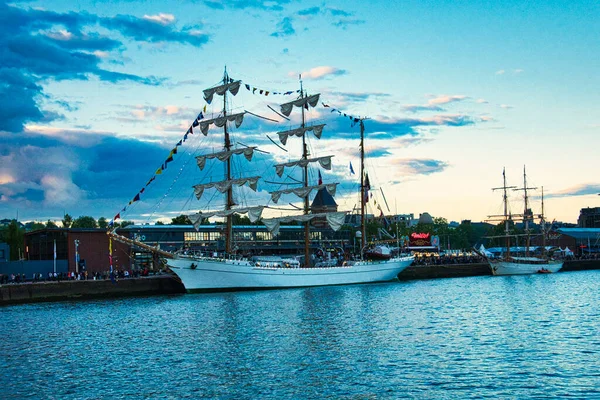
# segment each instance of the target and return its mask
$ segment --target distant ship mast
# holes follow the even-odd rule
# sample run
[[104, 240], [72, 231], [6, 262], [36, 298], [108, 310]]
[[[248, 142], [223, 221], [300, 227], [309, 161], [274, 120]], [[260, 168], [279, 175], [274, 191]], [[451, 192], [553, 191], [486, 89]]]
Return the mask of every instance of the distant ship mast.
[[527, 187], [527, 183], [526, 170], [524, 165], [523, 172], [523, 177], [524, 187], [515, 189], [512, 190], [519, 191], [523, 190], [524, 194], [524, 211], [522, 217], [524, 222], [524, 226], [526, 237], [526, 256], [529, 256], [530, 242], [531, 240], [529, 222], [533, 220], [533, 214], [529, 208], [528, 195], [528, 190], [534, 190], [538, 188], [534, 187]]

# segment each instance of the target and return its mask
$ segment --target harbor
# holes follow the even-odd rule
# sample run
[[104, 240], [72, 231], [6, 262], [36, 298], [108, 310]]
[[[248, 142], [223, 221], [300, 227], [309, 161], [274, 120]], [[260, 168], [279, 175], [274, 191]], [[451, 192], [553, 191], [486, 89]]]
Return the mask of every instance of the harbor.
[[[146, 277], [115, 279], [45, 281], [17, 283], [11, 283], [0, 285], [0, 306], [41, 302], [72, 301], [80, 301], [98, 299], [115, 299], [131, 297], [173, 295], [186, 293], [185, 288], [177, 276], [165, 273]], [[452, 264], [412, 265], [403, 270], [398, 276], [399, 282], [415, 280], [473, 277], [480, 276], [492, 276], [489, 265], [485, 263]], [[560, 272], [584, 271], [600, 269], [600, 259], [595, 259], [567, 260]]]

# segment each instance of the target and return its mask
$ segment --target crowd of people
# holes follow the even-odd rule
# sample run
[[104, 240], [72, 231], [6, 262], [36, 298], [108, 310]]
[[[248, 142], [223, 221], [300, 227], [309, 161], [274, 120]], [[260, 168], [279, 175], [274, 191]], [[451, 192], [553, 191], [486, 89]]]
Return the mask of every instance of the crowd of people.
[[484, 258], [476, 254], [451, 255], [427, 254], [425, 255], [417, 255], [413, 261], [413, 265], [437, 265], [460, 264], [465, 264], [482, 263], [486, 262]]
[[152, 274], [156, 274], [156, 271], [150, 271], [147, 266], [142, 269], [136, 269], [130, 270], [116, 269], [112, 271], [108, 270], [103, 272], [88, 273], [88, 271], [77, 272], [49, 272], [45, 275], [41, 273], [34, 273], [29, 279], [24, 273], [10, 274], [0, 274], [0, 285], [4, 284], [33, 282], [31, 283], [42, 282], [92, 280], [113, 280], [144, 277]]

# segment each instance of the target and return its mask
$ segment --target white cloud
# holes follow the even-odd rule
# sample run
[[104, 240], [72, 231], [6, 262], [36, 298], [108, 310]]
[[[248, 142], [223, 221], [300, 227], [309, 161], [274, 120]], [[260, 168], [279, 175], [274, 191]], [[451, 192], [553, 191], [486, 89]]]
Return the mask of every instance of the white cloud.
[[41, 186], [44, 191], [44, 201], [50, 205], [73, 204], [86, 197], [86, 193], [73, 183], [71, 178], [67, 178], [54, 175], [44, 175], [41, 180]]
[[498, 70], [497, 72], [496, 70], [496, 75], [501, 75], [505, 74], [505, 70]]
[[72, 39], [74, 35], [66, 30], [62, 29], [60, 30], [46, 33], [46, 37], [47, 36], [55, 40], [63, 41], [67, 41]]
[[440, 105], [461, 101], [468, 98], [467, 96], [463, 95], [439, 95], [429, 100], [426, 105], [416, 105], [412, 104], [403, 106], [404, 109], [410, 112], [425, 111], [429, 110], [432, 111], [443, 111]]
[[144, 15], [144, 19], [161, 24], [162, 25], [167, 25], [172, 24], [175, 20], [175, 16], [172, 14], [160, 13], [157, 15]]
[[451, 95], [453, 96], [445, 95], [441, 95], [428, 101], [428, 104], [433, 105], [446, 104], [452, 102], [460, 101], [466, 99], [467, 97], [468, 96], [460, 95]]
[[97, 50], [92, 53], [97, 57], [103, 59], [105, 59], [109, 57], [109, 53], [105, 51], [104, 51]]
[[[330, 66], [320, 66], [311, 69], [307, 71], [301, 72], [302, 78], [307, 79], [322, 79], [328, 76], [337, 76], [344, 75], [347, 73], [345, 70]], [[291, 77], [297, 77], [299, 73], [295, 72], [290, 72], [288, 75]]]

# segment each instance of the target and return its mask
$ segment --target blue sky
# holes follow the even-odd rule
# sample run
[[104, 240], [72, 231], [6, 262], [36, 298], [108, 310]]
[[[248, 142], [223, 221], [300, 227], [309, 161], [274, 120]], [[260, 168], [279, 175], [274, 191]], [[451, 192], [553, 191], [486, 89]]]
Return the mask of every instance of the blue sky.
[[[258, 153], [253, 164], [237, 161], [247, 174], [263, 176], [266, 182], [257, 193], [240, 192], [238, 202], [250, 205], [261, 203], [276, 181], [271, 166], [295, 158], [294, 143], [286, 154], [266, 139], [296, 125], [298, 113], [288, 122], [268, 109], [294, 98], [273, 93], [299, 89], [298, 73], [308, 93], [321, 93], [321, 101], [349, 115], [366, 117], [368, 168], [380, 207], [387, 199], [386, 213], [427, 213], [453, 220], [479, 220], [498, 212], [502, 197], [489, 189], [501, 185], [503, 166], [510, 184], [521, 185], [523, 165], [527, 166], [530, 186], [544, 187], [547, 217], [574, 223], [582, 207], [599, 207], [600, 89], [600, 6], [597, 1], [457, 2], [444, 1], [374, 2], [342, 1], [334, 2], [241, 0], [237, 1], [88, 1], [0, 2], [0, 216], [25, 220], [60, 220], [64, 213], [110, 218], [127, 205], [159, 167], [205, 104], [201, 91], [220, 82], [225, 64], [231, 77], [272, 94], [264, 96], [243, 89], [231, 102], [234, 111], [246, 110], [276, 120], [271, 122], [248, 115], [241, 129], [233, 129], [235, 142], [258, 145], [269, 153]], [[219, 180], [220, 166], [198, 171], [193, 156], [220, 149], [215, 136], [195, 135], [184, 144], [167, 168], [123, 214], [123, 218], [147, 223], [195, 210], [220, 208], [221, 197], [209, 194], [200, 201], [192, 199], [190, 186], [204, 179]], [[342, 209], [351, 210], [356, 203], [357, 176], [347, 173], [350, 161], [358, 173], [358, 128], [320, 104], [309, 112], [310, 123], [327, 123], [322, 140], [309, 139], [312, 156], [335, 155], [333, 171], [321, 171], [325, 180], [340, 182], [337, 199]], [[207, 110], [210, 117], [219, 113], [214, 102]], [[533, 192], [534, 208], [538, 207], [540, 190]]]

